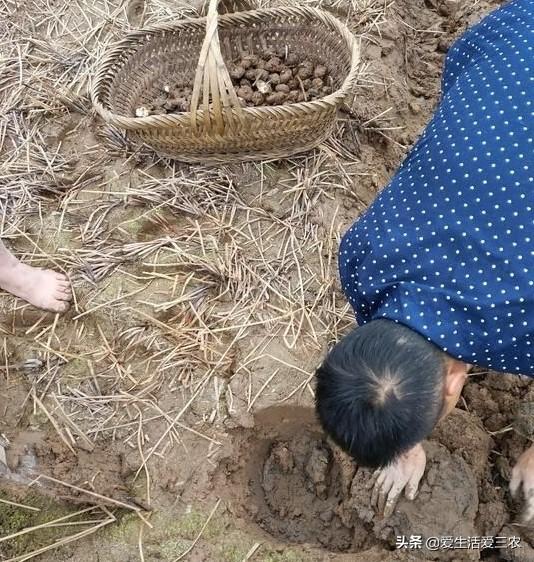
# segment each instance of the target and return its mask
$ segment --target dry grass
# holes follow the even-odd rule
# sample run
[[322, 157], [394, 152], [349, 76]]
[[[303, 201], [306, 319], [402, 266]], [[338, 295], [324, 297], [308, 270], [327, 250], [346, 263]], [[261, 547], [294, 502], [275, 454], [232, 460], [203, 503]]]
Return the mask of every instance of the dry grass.
[[[337, 287], [336, 256], [340, 233], [340, 202], [349, 198], [360, 211], [364, 206], [355, 187], [362, 172], [349, 162], [358, 151], [359, 135], [367, 127], [390, 125], [381, 114], [359, 128], [349, 116], [340, 122], [339, 136], [315, 152], [286, 161], [216, 168], [182, 166], [133, 147], [121, 132], [95, 124], [86, 94], [90, 77], [106, 47], [131, 27], [195, 15], [193, 8], [179, 8], [173, 0], [132, 1], [108, 0], [49, 3], [45, 0], [27, 0], [22, 11], [12, 0], [0, 0], [0, 235], [26, 263], [65, 270], [73, 281], [75, 298], [72, 311], [63, 317], [32, 313], [28, 306], [6, 295], [1, 295], [0, 354], [0, 376], [25, 387], [27, 410], [44, 413], [44, 423], [68, 449], [90, 451], [112, 441], [139, 452], [139, 474], [146, 474], [146, 501], [150, 505], [150, 471], [187, 433], [217, 449], [220, 443], [211, 430], [235, 408], [232, 378], [239, 375], [249, 382], [242, 390], [248, 411], [254, 411], [264, 394], [279, 384], [278, 370], [284, 374], [279, 400], [294, 400], [311, 392], [312, 369], [309, 362], [288, 361], [286, 352], [314, 361], [352, 323], [352, 316]], [[308, 1], [345, 11], [347, 19], [363, 35], [380, 26], [388, 5], [385, 1]], [[91, 529], [66, 538], [74, 541], [115, 520], [108, 515]], [[362, 67], [361, 87], [376, 85], [368, 67]], [[256, 376], [256, 365], [266, 362], [274, 367], [266, 376]], [[102, 500], [97, 490], [86, 492]]]

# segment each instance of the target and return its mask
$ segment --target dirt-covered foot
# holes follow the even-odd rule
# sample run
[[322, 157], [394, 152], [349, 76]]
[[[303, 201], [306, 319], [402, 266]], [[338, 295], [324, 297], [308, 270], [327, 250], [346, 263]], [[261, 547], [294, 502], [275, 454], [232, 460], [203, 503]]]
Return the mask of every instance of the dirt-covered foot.
[[0, 288], [20, 298], [41, 309], [54, 312], [64, 312], [68, 309], [72, 294], [69, 281], [65, 275], [49, 270], [34, 268], [24, 264], [18, 262], [7, 265], [0, 264]]

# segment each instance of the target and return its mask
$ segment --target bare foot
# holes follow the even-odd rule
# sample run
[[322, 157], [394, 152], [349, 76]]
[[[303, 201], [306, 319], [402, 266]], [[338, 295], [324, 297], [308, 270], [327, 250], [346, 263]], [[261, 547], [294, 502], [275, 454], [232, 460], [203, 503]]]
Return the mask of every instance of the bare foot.
[[0, 288], [22, 299], [39, 308], [54, 312], [64, 312], [68, 309], [72, 294], [69, 281], [65, 275], [49, 270], [34, 268], [16, 261], [14, 264], [0, 266]]

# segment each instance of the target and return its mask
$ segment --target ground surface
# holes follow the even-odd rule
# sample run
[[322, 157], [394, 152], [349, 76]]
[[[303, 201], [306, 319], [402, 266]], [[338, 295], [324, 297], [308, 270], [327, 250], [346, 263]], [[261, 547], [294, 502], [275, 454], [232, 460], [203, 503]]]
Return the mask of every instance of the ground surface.
[[[338, 286], [335, 257], [340, 236], [385, 184], [429, 118], [438, 98], [443, 57], [453, 39], [498, 3], [444, 0], [375, 0], [322, 2], [362, 37], [363, 65], [351, 112], [340, 115], [338, 136], [314, 152], [288, 161], [206, 168], [161, 161], [145, 150], [134, 150], [124, 136], [95, 119], [87, 99], [88, 79], [106, 46], [132, 27], [194, 14], [194, 6], [163, 0], [108, 1], [2, 0], [0, 7], [0, 201], [2, 238], [28, 263], [62, 269], [72, 277], [76, 297], [72, 311], [60, 318], [41, 313], [6, 295], [0, 295], [0, 429], [10, 469], [3, 474], [1, 499], [33, 506], [34, 510], [0, 503], [0, 536], [16, 535], [0, 544], [0, 559], [23, 560], [33, 551], [72, 536], [72, 543], [42, 554], [41, 560], [103, 561], [159, 560], [292, 562], [322, 560], [478, 559], [480, 552], [421, 553], [393, 552], [396, 535], [522, 535], [522, 553], [485, 551], [484, 559], [530, 560], [530, 530], [513, 524], [519, 511], [505, 490], [511, 466], [529, 441], [510, 430], [515, 403], [531, 392], [527, 382], [498, 375], [472, 377], [464, 392], [461, 409], [437, 429], [427, 446], [429, 466], [416, 502], [401, 501], [392, 519], [383, 522], [369, 507], [368, 472], [357, 469], [322, 437], [312, 417], [312, 374], [328, 346], [352, 326], [352, 317]], [[35, 525], [44, 527], [17, 535]]]

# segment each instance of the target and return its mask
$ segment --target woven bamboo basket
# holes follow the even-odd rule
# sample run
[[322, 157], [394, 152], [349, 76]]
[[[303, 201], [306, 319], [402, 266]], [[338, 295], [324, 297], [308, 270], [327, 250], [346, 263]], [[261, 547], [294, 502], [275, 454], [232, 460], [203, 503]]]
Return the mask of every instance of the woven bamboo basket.
[[[216, 163], [286, 157], [316, 147], [333, 133], [338, 107], [351, 95], [359, 70], [359, 45], [350, 30], [332, 15], [322, 10], [304, 7], [287, 7], [257, 10], [219, 15], [217, 11], [218, 0], [211, 0], [206, 17], [153, 26], [129, 34], [107, 53], [94, 79], [91, 94], [94, 107], [107, 123], [128, 131], [129, 135], [145, 143], [162, 155], [183, 161]], [[333, 93], [317, 100], [278, 106], [242, 108], [231, 80], [225, 61], [231, 61], [246, 53], [254, 54], [282, 46], [301, 58], [326, 66], [333, 81]], [[193, 87], [191, 111], [173, 114], [136, 117], [136, 109], [150, 103], [168, 82]]]

